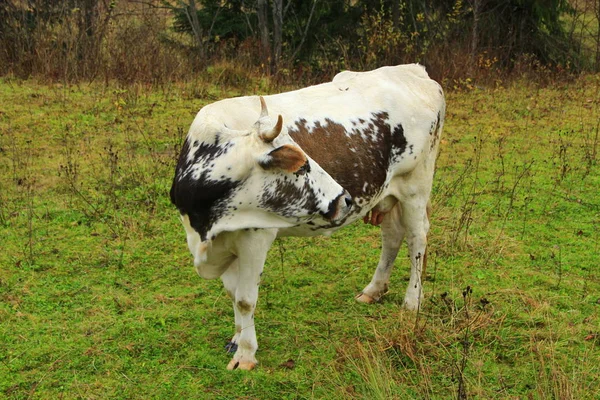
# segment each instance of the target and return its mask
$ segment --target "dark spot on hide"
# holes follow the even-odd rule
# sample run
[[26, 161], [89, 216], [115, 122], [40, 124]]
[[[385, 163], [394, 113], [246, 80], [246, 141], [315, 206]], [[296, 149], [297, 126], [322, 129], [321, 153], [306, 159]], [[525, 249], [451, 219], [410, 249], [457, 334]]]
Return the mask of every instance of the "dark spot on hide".
[[234, 353], [237, 351], [238, 347], [239, 346], [235, 343], [230, 341], [225, 345], [225, 349], [227, 353]]
[[236, 305], [239, 311], [243, 314], [247, 314], [252, 311], [252, 307], [253, 308], [251, 304], [243, 300], [241, 300], [237, 302]]
[[330, 202], [327, 213], [323, 214], [324, 217], [329, 220], [333, 219], [334, 215], [335, 217], [336, 209], [336, 204], [340, 196], [338, 196], [334, 201]]
[[[203, 241], [208, 239], [207, 235], [214, 223], [226, 213], [228, 206], [227, 200], [234, 194], [241, 182], [234, 181], [226, 177], [216, 180], [209, 179], [209, 175], [214, 165], [214, 160], [223, 155], [234, 145], [230, 143], [223, 144], [199, 143], [196, 139], [192, 149], [188, 138], [186, 140], [180, 154], [170, 192], [171, 202], [177, 207], [181, 214], [189, 216], [191, 225], [200, 235]], [[198, 167], [197, 178], [193, 177], [192, 167]], [[192, 151], [193, 157], [188, 161], [188, 156]]]
[[431, 141], [430, 148], [430, 150], [433, 150], [440, 138], [441, 132], [440, 124], [441, 120], [441, 116], [440, 112], [438, 112], [436, 120], [433, 122], [430, 131], [430, 135], [434, 136], [433, 137]]
[[292, 181], [281, 179], [277, 179], [271, 182], [266, 183], [263, 187], [260, 203], [261, 207], [286, 217], [292, 217], [297, 215], [299, 211], [304, 210], [311, 212], [318, 212], [318, 204], [317, 199], [308, 182], [305, 181], [302, 186], [298, 186]]

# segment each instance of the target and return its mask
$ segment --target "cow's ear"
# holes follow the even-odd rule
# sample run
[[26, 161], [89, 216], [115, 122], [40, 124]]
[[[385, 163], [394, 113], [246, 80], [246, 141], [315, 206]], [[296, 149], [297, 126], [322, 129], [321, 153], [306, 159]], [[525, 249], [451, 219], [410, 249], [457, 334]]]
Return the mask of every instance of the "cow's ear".
[[306, 164], [307, 159], [304, 153], [296, 146], [290, 144], [286, 144], [273, 150], [264, 156], [259, 162], [260, 166], [267, 170], [272, 169], [281, 169], [291, 173], [297, 172], [299, 170]]

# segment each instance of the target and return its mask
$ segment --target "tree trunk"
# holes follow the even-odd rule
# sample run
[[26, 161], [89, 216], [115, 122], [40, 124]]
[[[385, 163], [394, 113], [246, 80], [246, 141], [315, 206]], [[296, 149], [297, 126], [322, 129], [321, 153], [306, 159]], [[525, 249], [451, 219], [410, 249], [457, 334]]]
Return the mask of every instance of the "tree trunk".
[[189, 0], [189, 2], [185, 5], [185, 9], [188, 20], [192, 28], [195, 37], [199, 55], [200, 58], [204, 58], [204, 48], [202, 40], [202, 29], [199, 22], [198, 17], [195, 0]]
[[311, 22], [316, 5], [318, 0], [313, 0], [313, 4], [306, 24], [301, 41], [294, 51], [291, 57], [290, 56], [290, 61], [293, 63], [295, 60], [296, 56], [299, 52], [301, 49], [303, 44], [304, 44]]
[[78, 21], [79, 26], [78, 31], [77, 56], [76, 64], [72, 68], [77, 72], [79, 78], [84, 77], [88, 78], [94, 74], [92, 70], [97, 69], [99, 65], [98, 59], [99, 53], [99, 45], [97, 40], [98, 2], [97, 0], [82, 0], [77, 3], [80, 9], [80, 17]]
[[400, 0], [394, 0], [392, 4], [392, 20], [394, 32], [398, 32], [399, 31], [399, 27], [400, 7]]
[[596, 21], [597, 25], [596, 40], [596, 44], [595, 67], [595, 72], [600, 72], [600, 1], [596, 0], [594, 4], [594, 8]]
[[474, 72], [475, 66], [475, 59], [478, 48], [479, 28], [479, 23], [481, 8], [481, 4], [482, 0], [473, 0], [473, 23], [471, 43], [470, 63], [469, 67], [471, 74]]
[[260, 36], [260, 55], [262, 62], [265, 67], [269, 68], [271, 59], [271, 55], [269, 39], [269, 31], [267, 17], [267, 0], [258, 0], [257, 5], [257, 11], [258, 21]]
[[276, 71], [281, 58], [282, 52], [282, 36], [283, 14], [283, 7], [282, 0], [272, 0], [273, 18], [273, 52], [272, 67], [273, 71]]

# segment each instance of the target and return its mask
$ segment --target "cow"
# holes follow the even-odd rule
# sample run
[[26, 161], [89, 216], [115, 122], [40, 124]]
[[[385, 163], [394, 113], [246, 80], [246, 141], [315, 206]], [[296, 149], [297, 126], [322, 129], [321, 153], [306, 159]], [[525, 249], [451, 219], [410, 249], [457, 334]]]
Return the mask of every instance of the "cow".
[[[252, 370], [257, 364], [255, 353], [258, 347], [254, 319], [260, 281], [269, 248], [276, 237], [326, 235], [359, 219], [381, 227], [382, 237], [381, 257], [371, 281], [355, 298], [362, 303], [376, 303], [387, 291], [393, 265], [403, 239], [407, 241], [411, 270], [403, 305], [410, 310], [418, 310], [422, 300], [422, 278], [426, 263], [426, 248], [429, 225], [428, 209], [436, 158], [444, 121], [445, 101], [442, 87], [429, 77], [423, 65], [412, 64], [378, 68], [367, 72], [341, 72], [330, 82], [275, 95], [239, 97], [221, 100], [203, 107], [194, 119], [180, 153], [170, 194], [172, 203], [178, 208], [197, 273], [207, 279], [221, 278], [227, 293], [232, 300], [235, 318], [235, 334], [225, 348], [234, 355], [226, 368]], [[278, 115], [276, 121], [271, 120], [269, 113]]]

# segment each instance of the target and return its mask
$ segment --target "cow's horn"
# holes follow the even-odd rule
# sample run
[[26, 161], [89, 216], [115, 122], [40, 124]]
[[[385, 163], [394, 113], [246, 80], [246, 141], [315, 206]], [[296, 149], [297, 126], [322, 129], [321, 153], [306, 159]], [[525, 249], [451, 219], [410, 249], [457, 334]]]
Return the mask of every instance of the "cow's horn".
[[263, 97], [261, 96], [259, 96], [260, 101], [261, 105], [261, 109], [260, 118], [267, 117], [268, 115], [268, 111], [266, 103]]
[[272, 142], [281, 132], [283, 125], [283, 119], [281, 115], [279, 115], [278, 118], [276, 125], [271, 129], [260, 133], [260, 138], [261, 136], [262, 140], [268, 143]]

